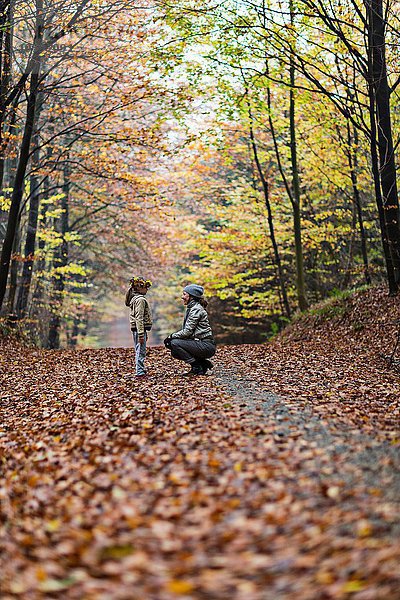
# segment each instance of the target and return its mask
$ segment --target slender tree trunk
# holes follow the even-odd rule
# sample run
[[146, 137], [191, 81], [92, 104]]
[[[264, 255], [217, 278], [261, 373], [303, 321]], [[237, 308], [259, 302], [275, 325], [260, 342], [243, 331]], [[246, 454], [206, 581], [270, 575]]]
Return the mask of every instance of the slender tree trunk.
[[7, 310], [9, 314], [13, 314], [14, 312], [15, 299], [17, 287], [18, 272], [20, 263], [19, 259], [20, 251], [21, 238], [20, 233], [20, 218], [18, 218], [18, 222], [14, 239], [13, 246], [12, 256], [10, 268], [10, 280], [8, 296], [7, 301]]
[[[34, 326], [42, 346], [46, 346], [48, 339], [48, 313], [47, 304], [44, 300], [45, 285], [44, 282], [44, 272], [46, 268], [46, 258], [44, 253], [46, 242], [41, 236], [38, 241], [36, 253], [37, 257], [35, 268], [36, 273], [35, 286], [32, 295], [32, 300], [28, 306], [28, 313], [35, 325]], [[40, 212], [40, 222], [39, 229], [46, 228], [48, 220], [47, 214], [48, 210], [48, 204], [46, 201], [50, 196], [50, 179], [48, 174], [43, 179], [41, 195], [42, 202]], [[52, 152], [52, 147], [48, 145], [46, 154], [49, 162]]]
[[[297, 292], [299, 307], [301, 311], [307, 310], [308, 306], [305, 289], [304, 272], [304, 264], [301, 232], [301, 204], [299, 175], [297, 155], [297, 147], [295, 117], [295, 69], [293, 56], [291, 56], [289, 69], [290, 81], [290, 100], [289, 114], [290, 126], [290, 147], [292, 178], [292, 188], [293, 192], [291, 196], [293, 211], [293, 217], [295, 244], [296, 268]], [[292, 3], [290, 2], [291, 25], [294, 26], [294, 13]]]
[[[45, 289], [44, 282], [44, 273], [46, 266], [46, 260], [44, 252], [46, 241], [40, 237], [37, 246], [37, 253], [38, 259], [36, 262], [36, 284], [32, 296], [32, 301], [29, 306], [29, 315], [35, 322], [35, 326], [43, 346], [47, 345], [48, 339], [48, 317], [47, 302], [45, 307], [43, 298]], [[41, 229], [46, 227], [48, 219], [47, 215], [48, 209], [48, 204], [46, 201], [50, 196], [50, 179], [48, 174], [43, 179], [42, 191], [41, 196], [43, 200], [41, 205], [40, 224]], [[53, 151], [51, 146], [47, 146], [47, 162], [49, 163]]]
[[369, 111], [371, 134], [370, 144], [371, 162], [371, 166], [374, 184], [375, 198], [378, 210], [378, 213], [383, 251], [390, 295], [397, 294], [398, 287], [395, 278], [394, 268], [390, 250], [386, 227], [384, 208], [380, 181], [379, 162], [377, 147], [377, 136], [375, 116], [374, 93], [371, 85], [369, 85]]
[[353, 266], [354, 256], [354, 250], [357, 226], [357, 211], [354, 201], [352, 204], [352, 216], [351, 231], [350, 240], [348, 246], [348, 252], [347, 265], [346, 265], [344, 277], [340, 285], [340, 289], [348, 289], [351, 279], [351, 274]]
[[353, 190], [353, 198], [356, 210], [359, 229], [360, 233], [361, 250], [364, 268], [364, 276], [365, 280], [368, 285], [371, 283], [371, 278], [370, 274], [366, 240], [366, 236], [363, 219], [361, 201], [358, 183], [357, 171], [358, 165], [357, 153], [358, 141], [358, 131], [353, 127], [353, 139], [352, 139], [349, 122], [347, 122], [348, 144], [348, 160]]
[[[24, 251], [24, 258], [23, 267], [17, 300], [16, 311], [19, 318], [23, 318], [26, 312], [32, 279], [34, 260], [37, 228], [39, 212], [40, 192], [40, 188], [39, 179], [36, 174], [31, 174], [30, 181], [30, 200], [27, 232]], [[36, 149], [32, 157], [32, 168], [33, 170], [39, 166], [40, 158], [40, 151], [38, 147], [39, 141], [38, 135], [36, 133], [35, 140]]]
[[72, 348], [76, 348], [77, 344], [79, 333], [80, 318], [78, 316], [74, 316], [71, 331], [68, 337], [68, 346]]
[[67, 163], [64, 168], [64, 175], [63, 196], [61, 202], [62, 213], [60, 219], [60, 226], [62, 238], [62, 242], [54, 257], [54, 268], [59, 269], [52, 278], [52, 287], [53, 289], [50, 304], [52, 313], [50, 319], [48, 339], [47, 347], [51, 349], [58, 349], [60, 344], [59, 340], [61, 320], [61, 313], [63, 302], [63, 296], [65, 285], [65, 275], [60, 268], [65, 267], [68, 262], [68, 243], [66, 239], [66, 235], [69, 230], [69, 207], [70, 177], [69, 166]]
[[[13, 26], [12, 22], [13, 18], [13, 12], [14, 0], [6, 0], [1, 2], [0, 17], [0, 106], [4, 105], [4, 100], [8, 92], [11, 76], [12, 60]], [[0, 112], [0, 190], [3, 186], [3, 182], [6, 156], [7, 140], [3, 139], [4, 129], [3, 131], [5, 115]]]
[[[294, 195], [294, 191], [289, 184], [282, 162], [278, 142], [272, 117], [272, 106], [270, 89], [268, 85], [267, 89], [268, 117], [269, 126], [272, 138], [279, 171], [281, 175], [288, 197], [292, 205], [294, 222], [296, 266], [296, 284], [298, 300], [300, 310], [305, 310], [308, 306], [305, 293], [304, 278], [303, 256], [302, 252], [301, 233], [300, 196], [299, 182], [298, 175], [296, 179], [297, 184], [298, 200], [297, 204]], [[292, 173], [298, 173], [297, 168], [296, 139], [292, 135], [291, 140], [293, 144], [295, 164], [295, 169], [292, 168]], [[291, 134], [294, 127], [294, 109], [292, 112], [293, 119], [291, 119]], [[290, 76], [294, 83], [294, 69]], [[269, 76], [268, 61], [266, 67], [267, 76]]]
[[[395, 294], [398, 290], [400, 279], [400, 246], [399, 203], [396, 176], [396, 170], [392, 131], [390, 104], [390, 92], [387, 73], [385, 43], [385, 30], [386, 24], [383, 12], [382, 0], [366, 0], [369, 33], [368, 40], [369, 44], [368, 53], [370, 65], [370, 86], [373, 96], [373, 112], [371, 116], [376, 122], [375, 130], [377, 135], [379, 162], [379, 180], [382, 202], [385, 228], [383, 234], [387, 241], [390, 255], [391, 266], [388, 274], [389, 288], [391, 293]], [[371, 145], [375, 141], [371, 139]]]
[[[4, 164], [3, 184], [2, 195], [10, 201], [11, 197], [12, 188], [12, 184], [15, 176], [17, 161], [16, 157], [8, 157]], [[1, 228], [0, 235], [0, 248], [5, 240], [4, 239], [8, 217], [8, 210], [0, 210], [0, 224]]]
[[[276, 239], [272, 213], [269, 195], [269, 187], [268, 182], [264, 175], [259, 158], [257, 146], [254, 135], [253, 120], [250, 105], [247, 97], [248, 104], [249, 126], [250, 138], [254, 159], [261, 182], [263, 190], [265, 204], [267, 211], [267, 216], [270, 236], [273, 248], [274, 258], [278, 273], [279, 285], [281, 293], [284, 310], [287, 317], [290, 318], [291, 312], [284, 280], [282, 265], [278, 245]], [[246, 97], [248, 93], [246, 89]]]
[[[30, 81], [30, 92], [28, 97], [26, 119], [19, 157], [17, 169], [15, 177], [6, 233], [0, 259], [0, 309], [1, 309], [6, 291], [7, 281], [13, 245], [23, 193], [24, 183], [25, 177], [30, 151], [31, 140], [34, 128], [41, 58], [39, 52], [34, 70], [32, 73]], [[42, 0], [36, 0], [36, 27], [34, 49], [42, 46], [43, 32], [43, 9]]]

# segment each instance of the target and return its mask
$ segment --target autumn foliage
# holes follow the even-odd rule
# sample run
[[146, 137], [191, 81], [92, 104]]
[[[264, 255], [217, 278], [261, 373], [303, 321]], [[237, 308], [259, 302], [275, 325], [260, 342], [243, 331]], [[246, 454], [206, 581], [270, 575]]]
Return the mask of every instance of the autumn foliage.
[[326, 598], [330, 599], [393, 600], [399, 597], [398, 495], [399, 491], [399, 376], [380, 355], [392, 353], [400, 315], [396, 302], [379, 289], [322, 306], [292, 326], [272, 344], [219, 347], [213, 376], [184, 379], [181, 365], [169, 358], [164, 348], [152, 348], [148, 358], [150, 377], [138, 383], [133, 376], [133, 350], [121, 349], [46, 351], [3, 343], [1, 355], [1, 428], [2, 592], [4, 598], [117, 598], [169, 600], [176, 598], [262, 600]]

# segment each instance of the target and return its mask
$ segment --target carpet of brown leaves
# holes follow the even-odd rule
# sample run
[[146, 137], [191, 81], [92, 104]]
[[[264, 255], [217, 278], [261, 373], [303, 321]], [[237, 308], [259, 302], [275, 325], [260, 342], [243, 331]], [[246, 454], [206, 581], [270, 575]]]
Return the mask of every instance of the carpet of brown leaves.
[[272, 345], [223, 347], [217, 351], [215, 375], [188, 379], [179, 375], [185, 370], [160, 347], [149, 350], [150, 377], [138, 383], [133, 376], [133, 350], [123, 349], [45, 351], [3, 344], [0, 360], [1, 388], [1, 470], [0, 488], [2, 535], [1, 584], [2, 599], [56, 598], [118, 600], [228, 599], [237, 600], [396, 600], [400, 599], [399, 446], [399, 374], [387, 368], [379, 353], [390, 353], [397, 329], [398, 303], [380, 290], [353, 296], [339, 315], [308, 317], [294, 325]]

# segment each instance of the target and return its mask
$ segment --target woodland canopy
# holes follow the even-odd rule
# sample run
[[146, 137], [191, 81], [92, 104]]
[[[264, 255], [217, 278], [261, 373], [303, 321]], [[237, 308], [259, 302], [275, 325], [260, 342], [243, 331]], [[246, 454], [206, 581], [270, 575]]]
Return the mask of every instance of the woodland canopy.
[[267, 3], [250, 0], [181, 1], [77, 0], [5, 0], [1, 2], [0, 127], [0, 292], [1, 328], [17, 326], [43, 347], [84, 345], [88, 330], [101, 319], [107, 303], [123, 303], [126, 285], [132, 274], [142, 273], [151, 278], [158, 337], [169, 330], [176, 315], [176, 297], [181, 285], [195, 280], [205, 286], [218, 339], [224, 342], [262, 341], [281, 328], [297, 310], [305, 311], [311, 303], [350, 288], [385, 281], [390, 294], [397, 294], [400, 280], [400, 236], [397, 174], [399, 153], [400, 11], [399, 0], [287, 0]]

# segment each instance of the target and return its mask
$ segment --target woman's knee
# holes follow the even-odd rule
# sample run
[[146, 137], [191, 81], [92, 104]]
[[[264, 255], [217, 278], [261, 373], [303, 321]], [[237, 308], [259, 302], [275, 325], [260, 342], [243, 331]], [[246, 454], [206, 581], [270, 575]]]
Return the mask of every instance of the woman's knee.
[[179, 340], [172, 339], [170, 343], [170, 347], [171, 355], [173, 358], [179, 358], [180, 356], [180, 349]]
[[170, 347], [171, 351], [172, 351], [178, 347], [179, 343], [180, 342], [176, 339], [171, 339], [170, 343]]
[[211, 346], [208, 348], [207, 349], [205, 358], [210, 358], [214, 356], [216, 352], [216, 346], [212, 345], [214, 346], [209, 345]]

